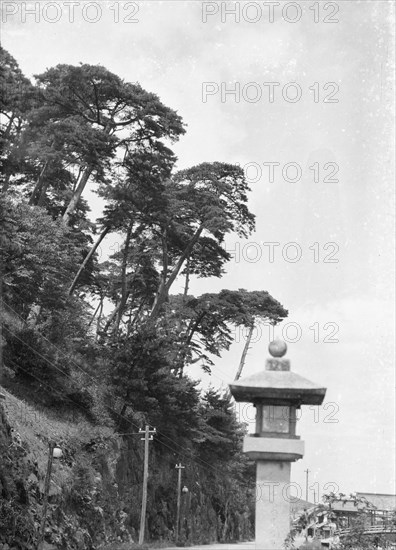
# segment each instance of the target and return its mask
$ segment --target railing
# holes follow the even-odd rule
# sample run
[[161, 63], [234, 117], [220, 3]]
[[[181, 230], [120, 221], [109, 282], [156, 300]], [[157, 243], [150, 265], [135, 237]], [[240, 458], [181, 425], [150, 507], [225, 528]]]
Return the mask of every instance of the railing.
[[[396, 533], [396, 526], [394, 525], [387, 526], [382, 525], [378, 525], [376, 526], [371, 526], [364, 528], [364, 534], [377, 534], [392, 533]], [[340, 530], [335, 532], [335, 535], [337, 535], [341, 537], [344, 536], [350, 532], [352, 530], [349, 528], [347, 529]]]

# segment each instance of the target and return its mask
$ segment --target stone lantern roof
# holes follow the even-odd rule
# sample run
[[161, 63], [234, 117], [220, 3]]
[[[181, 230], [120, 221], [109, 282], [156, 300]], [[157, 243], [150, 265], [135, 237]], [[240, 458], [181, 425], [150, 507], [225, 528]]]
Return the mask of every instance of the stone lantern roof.
[[272, 357], [266, 360], [266, 369], [263, 371], [234, 382], [230, 384], [230, 390], [236, 401], [248, 402], [273, 401], [279, 400], [288, 401], [301, 405], [319, 405], [323, 402], [326, 392], [325, 388], [297, 374], [290, 371], [290, 360], [281, 358], [285, 355], [287, 348], [286, 343], [279, 340], [275, 340], [269, 344], [269, 350]]

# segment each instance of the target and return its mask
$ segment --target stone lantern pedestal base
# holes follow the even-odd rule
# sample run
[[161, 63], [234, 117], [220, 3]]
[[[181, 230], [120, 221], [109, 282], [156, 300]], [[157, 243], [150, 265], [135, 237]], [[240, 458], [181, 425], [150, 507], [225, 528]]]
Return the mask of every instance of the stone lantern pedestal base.
[[256, 496], [256, 507], [255, 546], [256, 550], [284, 550], [284, 542], [286, 537], [290, 530], [290, 481], [291, 463], [284, 461], [261, 461], [257, 461], [256, 485], [257, 489]]

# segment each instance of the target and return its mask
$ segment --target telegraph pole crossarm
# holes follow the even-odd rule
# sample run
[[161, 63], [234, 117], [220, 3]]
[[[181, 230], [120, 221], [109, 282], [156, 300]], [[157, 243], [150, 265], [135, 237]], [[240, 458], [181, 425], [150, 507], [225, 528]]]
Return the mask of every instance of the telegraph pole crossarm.
[[147, 490], [148, 474], [149, 452], [149, 441], [153, 440], [153, 436], [156, 432], [156, 429], [150, 430], [149, 425], [146, 425], [144, 430], [139, 429], [139, 433], [144, 433], [144, 438], [140, 438], [145, 442], [144, 451], [144, 461], [143, 484], [142, 501], [141, 516], [139, 536], [139, 545], [142, 545], [144, 541], [145, 527], [146, 512], [147, 504]]

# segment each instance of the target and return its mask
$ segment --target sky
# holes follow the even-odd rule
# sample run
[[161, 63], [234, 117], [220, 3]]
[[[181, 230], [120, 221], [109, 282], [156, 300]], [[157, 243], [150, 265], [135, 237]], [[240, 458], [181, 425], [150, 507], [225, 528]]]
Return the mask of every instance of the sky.
[[[304, 458], [292, 465], [292, 479], [305, 499], [305, 470], [309, 468], [310, 498], [330, 490], [389, 493], [395, 492], [394, 263], [394, 218], [393, 49], [392, 22], [394, 3], [380, 0], [324, 2], [201, 2], [197, 1], [87, 2], [2, 2], [2, 42], [29, 78], [59, 63], [101, 64], [127, 81], [138, 82], [183, 116], [188, 131], [174, 147], [180, 169], [208, 161], [240, 163], [251, 186], [249, 207], [256, 215], [256, 232], [245, 240], [228, 236], [225, 247], [233, 254], [223, 278], [216, 280], [194, 279], [190, 290], [194, 295], [228, 289], [266, 290], [289, 310], [289, 316], [275, 331], [275, 336], [286, 339], [292, 370], [328, 388], [323, 408], [303, 408], [298, 430], [307, 447]], [[210, 379], [195, 367], [189, 372], [205, 385], [226, 388], [237, 370], [245, 336], [238, 332], [232, 349], [217, 361]], [[253, 338], [243, 376], [263, 370], [269, 341], [269, 327], [263, 327]], [[91, 186], [86, 195], [90, 202], [93, 217], [100, 214], [101, 204]], [[241, 418], [250, 421], [252, 410], [240, 405]], [[182, 281], [176, 282], [173, 293], [181, 291]]]

